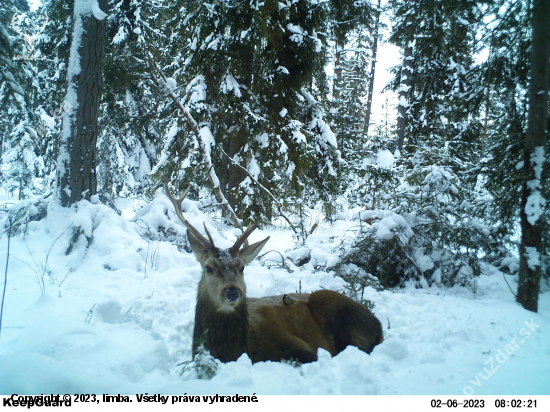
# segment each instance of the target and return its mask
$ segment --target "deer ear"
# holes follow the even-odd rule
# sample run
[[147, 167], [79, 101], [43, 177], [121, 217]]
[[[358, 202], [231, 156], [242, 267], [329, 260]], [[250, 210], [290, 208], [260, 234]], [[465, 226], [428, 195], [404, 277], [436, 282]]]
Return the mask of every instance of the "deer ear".
[[202, 258], [209, 248], [201, 242], [190, 230], [187, 230], [187, 234], [191, 248], [197, 260], [200, 262]]
[[270, 238], [271, 237], [267, 237], [267, 238], [263, 240], [253, 244], [243, 247], [239, 252], [239, 253], [245, 264], [245, 265], [251, 262], [258, 255], [261, 250], [265, 245]]

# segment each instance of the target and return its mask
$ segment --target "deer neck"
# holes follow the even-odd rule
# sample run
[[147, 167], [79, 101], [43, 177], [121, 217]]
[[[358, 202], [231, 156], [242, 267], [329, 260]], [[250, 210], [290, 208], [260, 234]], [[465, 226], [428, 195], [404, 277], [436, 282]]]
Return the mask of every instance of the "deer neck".
[[195, 356], [197, 349], [201, 343], [210, 351], [211, 355], [223, 362], [228, 362], [237, 360], [242, 354], [247, 352], [248, 346], [248, 307], [245, 299], [231, 312], [221, 312], [216, 310], [213, 304], [199, 295], [196, 306], [194, 331], [193, 338], [193, 356]]

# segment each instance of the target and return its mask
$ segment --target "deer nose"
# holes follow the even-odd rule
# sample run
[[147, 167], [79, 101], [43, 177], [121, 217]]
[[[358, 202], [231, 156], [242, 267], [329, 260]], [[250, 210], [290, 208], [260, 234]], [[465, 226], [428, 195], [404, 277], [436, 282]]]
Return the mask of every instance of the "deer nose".
[[230, 287], [226, 289], [225, 289], [224, 293], [225, 299], [229, 302], [235, 302], [241, 298], [241, 292], [238, 288], [234, 287]]

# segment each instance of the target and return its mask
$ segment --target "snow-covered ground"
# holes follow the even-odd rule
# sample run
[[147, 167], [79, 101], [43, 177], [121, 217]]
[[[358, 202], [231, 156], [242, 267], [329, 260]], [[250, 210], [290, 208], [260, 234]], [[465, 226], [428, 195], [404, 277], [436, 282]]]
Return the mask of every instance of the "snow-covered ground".
[[[197, 380], [189, 369], [183, 373], [180, 363], [190, 360], [196, 289], [201, 273], [195, 258], [167, 241], [147, 240], [140, 236], [147, 226], [171, 228], [178, 234], [184, 233], [167, 198], [160, 194], [133, 217], [137, 203], [119, 201], [122, 217], [104, 205], [84, 202], [69, 211], [50, 203], [46, 219], [29, 223], [25, 233], [12, 237], [0, 348], [0, 394], [80, 393], [267, 394], [550, 394], [550, 292], [540, 295], [538, 315], [527, 311], [517, 305], [500, 272], [483, 275], [478, 278], [476, 294], [463, 288], [409, 288], [380, 292], [370, 289], [364, 295], [376, 304], [374, 312], [384, 325], [385, 341], [368, 355], [351, 346], [335, 358], [320, 350], [318, 362], [295, 367], [288, 364], [267, 362], [253, 365], [245, 354], [236, 362], [220, 365], [216, 376], [211, 380]], [[332, 228], [325, 228], [307, 239], [313, 261], [299, 268], [285, 260], [293, 273], [282, 267], [280, 254], [273, 252], [250, 264], [245, 271], [248, 296], [258, 296], [294, 292], [300, 287], [305, 292], [323, 288], [341, 290], [344, 282], [329, 270], [314, 271], [313, 267], [335, 259], [332, 250], [355, 223], [340, 219]], [[264, 251], [275, 250], [284, 255], [293, 243], [290, 231], [258, 230], [251, 236], [253, 241], [272, 236]], [[199, 228], [205, 218], [191, 201], [185, 201], [186, 217]], [[84, 231], [70, 254], [65, 254], [76, 224]], [[236, 237], [229, 231], [215, 237], [216, 242], [229, 244]], [[5, 262], [8, 240], [6, 232], [0, 240], [0, 259]], [[509, 277], [508, 282], [515, 288], [515, 278]], [[0, 268], [3, 284], [4, 264]], [[5, 224], [5, 212], [0, 223]]]

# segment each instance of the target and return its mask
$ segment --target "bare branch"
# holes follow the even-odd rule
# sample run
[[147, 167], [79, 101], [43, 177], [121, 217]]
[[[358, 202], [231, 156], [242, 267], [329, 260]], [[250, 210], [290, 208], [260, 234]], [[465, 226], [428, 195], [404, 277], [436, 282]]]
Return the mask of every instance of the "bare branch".
[[264, 186], [255, 179], [248, 170], [236, 162], [222, 149], [220, 149], [221, 151], [227, 158], [232, 164], [245, 171], [252, 181], [256, 184], [269, 195], [276, 205], [280, 215], [285, 219], [290, 226], [294, 233], [299, 233], [295, 227], [292, 223], [289, 218], [286, 214], [282, 209], [282, 205], [276, 197]]
[[183, 215], [181, 206], [183, 201], [187, 195], [190, 189], [190, 187], [186, 190], [183, 196], [177, 199], [172, 195], [168, 187], [167, 181], [164, 184], [165, 193], [170, 200], [173, 204], [177, 215], [180, 220], [186, 227], [205, 247], [210, 248], [215, 246], [210, 235], [207, 231], [210, 241], [205, 238], [202, 234], [187, 221]]

